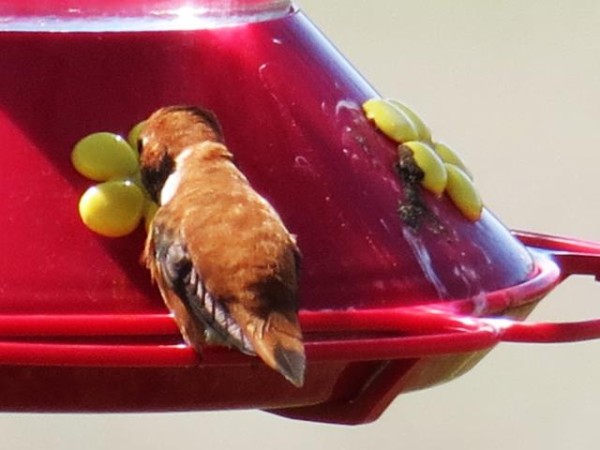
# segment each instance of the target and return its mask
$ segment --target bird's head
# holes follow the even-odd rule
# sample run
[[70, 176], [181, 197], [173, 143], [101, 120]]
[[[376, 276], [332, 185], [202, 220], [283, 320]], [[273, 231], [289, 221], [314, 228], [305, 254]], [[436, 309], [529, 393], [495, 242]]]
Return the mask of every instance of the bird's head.
[[164, 183], [175, 168], [175, 158], [185, 149], [194, 145], [207, 141], [222, 143], [223, 139], [221, 127], [214, 114], [201, 108], [193, 106], [171, 106], [157, 110], [146, 120], [138, 139], [138, 147], [140, 155], [141, 178], [146, 189], [154, 201], [158, 201]]

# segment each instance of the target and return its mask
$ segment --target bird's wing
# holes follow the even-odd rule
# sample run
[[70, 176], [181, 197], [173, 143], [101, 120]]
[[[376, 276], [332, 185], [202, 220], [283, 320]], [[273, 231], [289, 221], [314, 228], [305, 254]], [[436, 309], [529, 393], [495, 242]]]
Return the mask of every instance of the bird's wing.
[[256, 286], [256, 295], [270, 299], [274, 307], [265, 306], [254, 308], [246, 308], [243, 304], [236, 302], [222, 302], [208, 291], [199, 273], [193, 264], [190, 256], [180, 239], [173, 238], [155, 228], [160, 222], [154, 226], [148, 237], [144, 254], [144, 259], [158, 285], [164, 301], [172, 313], [186, 341], [200, 353], [205, 343], [220, 344], [234, 347], [246, 354], [258, 354], [265, 363], [279, 372], [294, 385], [299, 386], [303, 384], [305, 365], [305, 357], [302, 336], [295, 312], [286, 308], [277, 307], [278, 296], [289, 296], [288, 289], [282, 281], [275, 277], [268, 278]]
[[215, 343], [233, 347], [247, 354], [255, 354], [251, 344], [223, 305], [206, 288], [201, 276], [193, 264], [190, 256], [178, 233], [170, 233], [160, 229], [160, 219], [154, 223], [148, 237], [144, 254], [144, 259], [160, 289], [163, 299], [172, 313], [186, 341], [198, 351], [202, 349], [203, 343]]

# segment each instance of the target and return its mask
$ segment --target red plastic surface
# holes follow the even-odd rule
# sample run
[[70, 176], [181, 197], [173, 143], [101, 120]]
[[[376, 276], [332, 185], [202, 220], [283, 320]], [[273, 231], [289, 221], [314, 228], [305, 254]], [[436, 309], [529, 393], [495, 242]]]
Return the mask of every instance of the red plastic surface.
[[[354, 423], [374, 420], [400, 392], [432, 385], [458, 375], [452, 367], [476, 360], [502, 339], [535, 340], [535, 335], [506, 321], [477, 318], [533, 304], [571, 272], [599, 273], [595, 248], [582, 255], [569, 255], [570, 243], [531, 253], [486, 210], [478, 223], [468, 222], [447, 199], [424, 194], [427, 205], [440, 219], [443, 233], [426, 228], [416, 234], [405, 227], [396, 211], [403, 190], [393, 168], [396, 148], [361, 114], [360, 103], [377, 94], [299, 12], [277, 20], [209, 30], [154, 32], [60, 33], [0, 32], [0, 133], [4, 160], [0, 186], [6, 204], [0, 219], [2, 257], [0, 266], [0, 410], [55, 411], [104, 411], [263, 408], [299, 418]], [[88, 133], [104, 130], [123, 133], [158, 107], [177, 103], [198, 104], [213, 109], [222, 122], [227, 143], [254, 186], [272, 202], [298, 240], [303, 254], [300, 303], [302, 324], [306, 334], [308, 367], [305, 387], [296, 389], [256, 359], [222, 348], [209, 348], [200, 360], [182, 341], [139, 259], [144, 231], [123, 239], [107, 239], [94, 235], [82, 225], [77, 214], [78, 197], [90, 184], [69, 165], [73, 144]], [[539, 326], [546, 341], [554, 332], [561, 340], [599, 337], [595, 321], [578, 336], [579, 325], [558, 325], [554, 331]], [[525, 235], [529, 245], [544, 247], [549, 240]]]
[[78, 198], [90, 183], [71, 168], [69, 156], [75, 142], [89, 133], [104, 130], [122, 133], [160, 106], [183, 103], [203, 105], [215, 111], [222, 122], [227, 142], [253, 185], [271, 201], [298, 239], [303, 255], [301, 304], [304, 309], [397, 306], [472, 296], [523, 282], [534, 270], [528, 253], [487, 210], [478, 223], [467, 222], [447, 199], [425, 195], [430, 208], [442, 218], [443, 234], [426, 229], [417, 235], [409, 233], [396, 212], [402, 189], [394, 169], [395, 145], [382, 136], [360, 111], [360, 103], [376, 94], [299, 12], [278, 20], [218, 29], [182, 32], [78, 33], [0, 33], [0, 134], [3, 140], [4, 172], [0, 180], [0, 190], [6, 193], [4, 213], [0, 217], [2, 251], [11, 257], [0, 260], [0, 314], [83, 314], [163, 312], [163, 305], [138, 261], [144, 233], [121, 239], [100, 238], [82, 226], [76, 211]]

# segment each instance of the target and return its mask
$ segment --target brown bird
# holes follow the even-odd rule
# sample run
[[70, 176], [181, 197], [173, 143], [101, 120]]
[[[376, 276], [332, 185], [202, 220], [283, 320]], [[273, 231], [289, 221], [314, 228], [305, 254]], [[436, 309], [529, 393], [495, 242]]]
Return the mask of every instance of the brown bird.
[[224, 144], [220, 125], [212, 113], [196, 107], [175, 106], [159, 109], [148, 118], [139, 136], [140, 159], [142, 180], [150, 196], [158, 203], [159, 207], [150, 226], [142, 258], [156, 282], [186, 341], [200, 353], [204, 344], [222, 344], [252, 355], [256, 354], [269, 366], [278, 371], [293, 384], [300, 387], [304, 381], [305, 357], [302, 336], [297, 316], [297, 276], [299, 253], [295, 241], [272, 206], [252, 188], [247, 179], [236, 166], [232, 155]]

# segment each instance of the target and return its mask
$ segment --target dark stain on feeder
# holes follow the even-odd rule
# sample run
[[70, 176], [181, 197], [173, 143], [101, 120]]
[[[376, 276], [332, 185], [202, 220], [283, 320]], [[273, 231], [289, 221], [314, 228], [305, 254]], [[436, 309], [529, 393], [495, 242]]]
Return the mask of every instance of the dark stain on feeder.
[[432, 231], [438, 233], [443, 230], [443, 227], [435, 215], [429, 209], [423, 201], [421, 196], [422, 188], [421, 183], [425, 174], [415, 161], [412, 150], [401, 144], [398, 148], [398, 159], [394, 167], [399, 177], [403, 187], [403, 198], [399, 200], [398, 212], [402, 221], [414, 232], [418, 231], [424, 221], [426, 221], [428, 228]]

